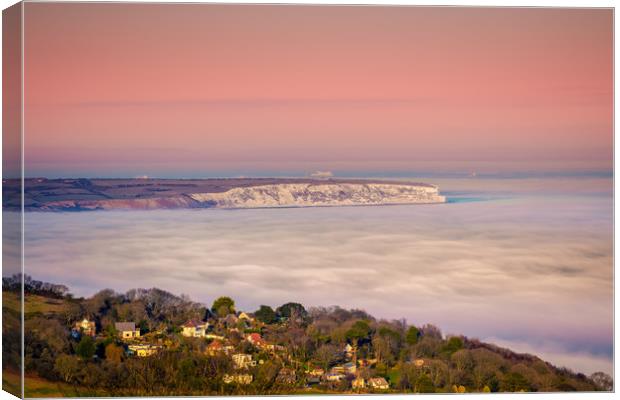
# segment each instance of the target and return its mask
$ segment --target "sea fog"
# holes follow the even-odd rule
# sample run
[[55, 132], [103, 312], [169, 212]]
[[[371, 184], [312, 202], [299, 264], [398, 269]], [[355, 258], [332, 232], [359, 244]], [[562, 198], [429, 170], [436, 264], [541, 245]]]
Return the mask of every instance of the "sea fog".
[[613, 203], [611, 178], [557, 178], [553, 179], [443, 179], [423, 180], [438, 185], [449, 200], [447, 204], [423, 205], [227, 210], [117, 211], [66, 213], [29, 212], [25, 219], [25, 272], [37, 279], [66, 284], [77, 296], [89, 296], [106, 287], [122, 292], [135, 287], [158, 287], [209, 304], [220, 295], [232, 296], [240, 309], [254, 311], [261, 303], [275, 307], [291, 300], [310, 306], [336, 306], [365, 309], [379, 319], [405, 318], [412, 324], [434, 323], [445, 333], [461, 334], [537, 355], [560, 366], [586, 373], [602, 370], [611, 374], [613, 346]]

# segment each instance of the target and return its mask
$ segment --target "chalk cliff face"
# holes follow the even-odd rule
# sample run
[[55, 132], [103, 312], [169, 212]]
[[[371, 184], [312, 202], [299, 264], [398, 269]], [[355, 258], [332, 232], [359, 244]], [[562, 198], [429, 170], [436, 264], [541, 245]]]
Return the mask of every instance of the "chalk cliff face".
[[[285, 182], [232, 187], [222, 191], [192, 192], [191, 187], [175, 193], [156, 194], [150, 193], [148, 198], [138, 196], [130, 197], [128, 192], [96, 192], [107, 197], [98, 199], [72, 198], [69, 193], [65, 199], [40, 202], [34, 209], [44, 211], [117, 210], [200, 208], [263, 208], [286, 207], [339, 206], [405, 204], [425, 204], [445, 202], [445, 197], [439, 194], [438, 188], [428, 184], [365, 182], [330, 182], [313, 181], [309, 182]], [[114, 194], [123, 198], [114, 198], [109, 193]]]
[[413, 204], [438, 203], [445, 202], [445, 197], [440, 195], [437, 187], [428, 185], [384, 184], [371, 183], [365, 184], [348, 183], [328, 184], [291, 183], [235, 188], [222, 193], [201, 193], [188, 195], [193, 199], [203, 204], [209, 204], [214, 207], [223, 208], [291, 207], [332, 206], [359, 205]]

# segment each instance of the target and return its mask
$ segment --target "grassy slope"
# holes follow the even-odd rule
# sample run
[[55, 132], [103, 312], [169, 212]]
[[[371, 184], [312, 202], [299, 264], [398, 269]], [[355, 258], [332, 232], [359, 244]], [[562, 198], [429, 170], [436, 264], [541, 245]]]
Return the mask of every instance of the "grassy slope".
[[21, 386], [20, 382], [21, 378], [19, 372], [17, 372], [6, 369], [2, 371], [2, 390], [3, 390], [17, 397], [21, 397]]
[[[11, 336], [17, 341], [21, 335], [21, 304], [17, 293], [2, 291], [2, 326], [3, 336], [7, 341], [7, 336]], [[21, 360], [21, 356], [19, 348], [14, 347], [10, 349], [5, 346], [2, 350], [3, 359], [4, 357], [2, 376], [2, 390], [10, 393], [21, 398], [21, 381], [19, 360]]]
[[25, 305], [24, 307], [26, 316], [33, 314], [51, 314], [60, 313], [65, 310], [66, 302], [65, 300], [49, 298], [37, 295], [26, 295], [25, 300]]
[[[25, 397], [53, 397], [76, 396], [76, 390], [67, 384], [48, 381], [34, 375], [26, 375], [24, 381]], [[39, 314], [50, 314], [59, 313], [65, 310], [66, 301], [46, 297], [37, 295], [26, 295], [24, 308], [26, 317]], [[20, 299], [18, 293], [2, 291], [3, 301], [4, 317], [15, 314], [15, 318], [19, 318], [20, 311]], [[21, 392], [19, 371], [10, 370], [4, 369], [2, 376], [2, 389], [11, 393], [17, 395]], [[19, 329], [19, 320], [15, 319], [16, 324], [15, 329]]]

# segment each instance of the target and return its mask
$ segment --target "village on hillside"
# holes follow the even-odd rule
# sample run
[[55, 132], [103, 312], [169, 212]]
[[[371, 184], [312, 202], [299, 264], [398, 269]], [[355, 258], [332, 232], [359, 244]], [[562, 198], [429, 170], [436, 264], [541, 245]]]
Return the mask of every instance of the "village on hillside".
[[[72, 396], [202, 395], [336, 393], [388, 393], [578, 391], [610, 390], [614, 385], [610, 376], [601, 372], [588, 376], [555, 366], [533, 355], [520, 354], [460, 335], [444, 336], [438, 328], [429, 324], [416, 327], [403, 320], [380, 320], [361, 310], [347, 310], [337, 306], [305, 308], [302, 304], [290, 302], [275, 308], [264, 304], [253, 312], [238, 310], [233, 299], [225, 296], [216, 298], [210, 307], [159, 289], [133, 289], [123, 294], [105, 289], [88, 298], [75, 298], [64, 285], [51, 284], [24, 277], [24, 344], [25, 388], [27, 397]], [[20, 313], [21, 276], [3, 277], [3, 382], [8, 387], [17, 381], [20, 362]]]
[[[270, 326], [251, 314], [242, 311], [233, 312], [231, 299], [229, 309], [219, 318], [215, 312], [208, 320], [191, 319], [177, 327], [172, 327], [173, 335], [167, 335], [164, 330], [160, 330], [143, 334], [134, 321], [115, 322], [113, 330], [116, 334], [118, 340], [114, 345], [122, 348], [126, 357], [152, 357], [167, 349], [173, 350], [181, 345], [181, 341], [174, 341], [173, 336], [182, 337], [182, 341], [191, 341], [198, 347], [200, 352], [212, 357], [219, 356], [230, 358], [234, 370], [223, 375], [221, 379], [224, 384], [249, 385], [254, 381], [255, 366], [262, 365], [268, 360], [275, 360], [284, 366], [277, 373], [275, 382], [293, 388], [310, 388], [314, 386], [339, 391], [350, 389], [357, 392], [384, 392], [390, 389], [390, 383], [383, 376], [373, 376], [372, 368], [377, 362], [376, 358], [357, 358], [357, 344], [346, 343], [339, 348], [333, 348], [332, 361], [321, 366], [316, 363], [299, 361], [291, 354], [284, 345], [269, 342], [260, 334]], [[71, 336], [80, 343], [86, 337], [105, 341], [111, 330], [98, 331], [96, 322], [86, 317], [72, 325]], [[290, 303], [284, 306], [290, 308], [290, 314], [302, 316], [305, 311], [300, 304]], [[279, 324], [290, 324], [289, 317], [280, 317], [273, 321]], [[424, 359], [415, 359], [414, 364], [421, 369], [424, 365]], [[219, 298], [216, 303], [228, 302], [229, 298]]]

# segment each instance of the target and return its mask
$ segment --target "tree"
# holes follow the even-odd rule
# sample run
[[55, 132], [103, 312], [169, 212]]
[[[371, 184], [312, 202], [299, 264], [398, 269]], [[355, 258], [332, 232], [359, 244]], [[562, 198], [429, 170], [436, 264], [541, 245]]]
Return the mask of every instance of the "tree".
[[475, 366], [475, 362], [473, 357], [470, 351], [465, 349], [461, 349], [451, 354], [451, 360], [454, 364], [457, 371], [462, 372], [472, 372]]
[[501, 391], [507, 392], [511, 392], [530, 391], [531, 388], [529, 383], [524, 376], [519, 373], [514, 372], [510, 372], [505, 374], [501, 382], [500, 387]]
[[110, 361], [116, 363], [120, 363], [122, 359], [124, 352], [123, 348], [114, 344], [115, 343], [109, 343], [105, 348], [105, 358]]
[[420, 328], [421, 336], [432, 338], [441, 339], [443, 338], [441, 331], [439, 328], [431, 324], [427, 324], [423, 326]]
[[260, 321], [266, 324], [271, 324], [275, 322], [276, 320], [276, 314], [274, 310], [269, 306], [265, 305], [261, 305], [258, 310], [254, 313], [255, 317]]
[[418, 328], [414, 326], [412, 326], [407, 330], [406, 337], [406, 342], [410, 345], [415, 345], [417, 342], [420, 335], [420, 332]]
[[609, 375], [603, 372], [595, 372], [589, 377], [594, 383], [598, 390], [605, 391], [613, 391], [613, 378]]
[[224, 317], [227, 315], [235, 312], [235, 304], [233, 300], [229, 297], [223, 296], [215, 300], [213, 304], [211, 310], [215, 313], [220, 317]]
[[382, 326], [378, 328], [377, 333], [379, 335], [375, 335], [375, 339], [377, 339], [377, 336], [384, 341], [387, 347], [389, 354], [388, 358], [394, 357], [395, 358], [399, 356], [399, 352], [401, 348], [402, 341], [402, 337], [400, 331], [395, 330], [390, 326]]
[[194, 360], [190, 358], [185, 358], [179, 362], [179, 367], [176, 372], [176, 379], [180, 384], [184, 384], [191, 389], [196, 383], [196, 373], [197, 369]]
[[357, 320], [353, 325], [346, 333], [346, 338], [353, 341], [358, 342], [367, 339], [371, 333], [371, 329], [367, 321], [361, 320]]
[[98, 364], [92, 363], [88, 363], [85, 367], [82, 375], [81, 382], [84, 386], [89, 387], [95, 387], [101, 384], [104, 379], [104, 373]]
[[318, 347], [314, 354], [314, 357], [318, 365], [324, 369], [324, 370], [328, 370], [332, 363], [336, 362], [338, 350], [336, 346], [329, 344], [324, 344]]
[[435, 393], [436, 390], [431, 379], [425, 374], [421, 374], [416, 381], [415, 386], [415, 392], [420, 393]]
[[66, 382], [71, 383], [78, 375], [82, 369], [79, 361], [76, 357], [64, 354], [60, 354], [57, 358], [55, 362], [54, 369], [62, 379]]
[[293, 317], [303, 320], [307, 318], [308, 314], [304, 307], [299, 303], [289, 302], [277, 308], [276, 312], [279, 317], [289, 319], [293, 319]]
[[254, 383], [262, 392], [270, 388], [274, 382], [278, 374], [280, 368], [275, 362], [271, 360], [267, 360], [264, 364], [258, 366], [256, 373], [256, 379]]
[[374, 349], [374, 353], [378, 361], [387, 364], [391, 364], [394, 360], [394, 356], [390, 344], [386, 338], [377, 334], [372, 340], [372, 348]]
[[85, 360], [92, 359], [95, 353], [96, 349], [95, 343], [90, 336], [84, 335], [76, 347], [75, 351], [78, 356]]
[[448, 353], [451, 354], [463, 348], [464, 343], [462, 338], [457, 336], [453, 336], [448, 339], [447, 343], [443, 346], [443, 351]]

